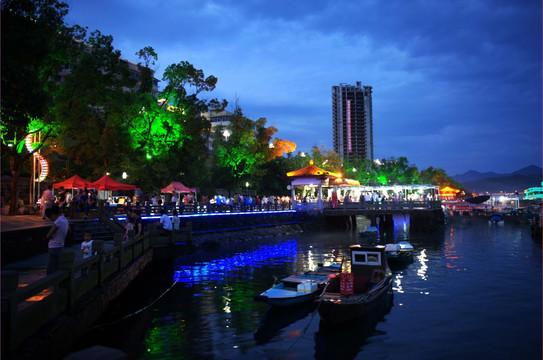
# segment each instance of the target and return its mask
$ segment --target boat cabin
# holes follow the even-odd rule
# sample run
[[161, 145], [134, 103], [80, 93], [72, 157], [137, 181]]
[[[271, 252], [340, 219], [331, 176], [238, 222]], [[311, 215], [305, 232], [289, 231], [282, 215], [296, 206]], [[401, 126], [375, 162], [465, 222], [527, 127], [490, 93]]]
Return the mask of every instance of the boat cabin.
[[386, 273], [386, 268], [385, 247], [380, 245], [377, 246], [365, 247], [359, 244], [350, 246], [351, 262], [351, 271], [355, 277], [368, 277], [370, 279], [375, 270], [381, 270]]
[[[380, 245], [374, 246], [363, 246], [358, 244], [350, 246], [351, 270], [351, 276], [354, 293], [363, 293], [367, 291], [386, 277], [387, 271], [387, 262], [385, 254], [385, 246]], [[340, 292], [340, 279], [334, 279], [326, 292]], [[341, 273], [342, 277], [350, 274]]]

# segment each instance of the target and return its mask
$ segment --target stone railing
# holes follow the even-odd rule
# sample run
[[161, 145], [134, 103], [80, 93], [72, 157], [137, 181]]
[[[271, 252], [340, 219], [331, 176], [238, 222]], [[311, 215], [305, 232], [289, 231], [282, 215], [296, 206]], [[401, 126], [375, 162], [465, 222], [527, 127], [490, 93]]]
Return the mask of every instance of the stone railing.
[[[171, 215], [175, 209], [179, 215], [204, 214], [216, 213], [249, 212], [280, 211], [288, 210], [292, 209], [291, 203], [263, 204], [252, 204], [248, 205], [242, 204], [225, 205], [209, 204], [199, 204], [177, 205], [172, 203], [158, 206], [144, 205], [137, 207], [143, 216], [159, 215], [162, 209], [166, 210], [167, 214]], [[136, 206], [104, 206], [104, 208], [113, 215], [120, 214], [126, 214], [127, 209], [136, 209]]]
[[95, 255], [82, 260], [78, 257], [76, 262], [76, 251], [66, 249], [60, 255], [60, 270], [36, 281], [30, 283], [23, 287], [19, 287], [19, 273], [15, 271], [3, 271], [1, 275], [2, 285], [2, 354], [6, 356], [40, 328], [53, 320], [63, 313], [73, 312], [75, 304], [81, 301], [89, 301], [87, 294], [96, 289], [102, 289], [112, 276], [125, 271], [151, 249], [151, 234], [146, 234], [123, 241], [121, 234], [116, 234], [113, 244], [105, 248], [104, 241], [94, 240], [92, 250]]

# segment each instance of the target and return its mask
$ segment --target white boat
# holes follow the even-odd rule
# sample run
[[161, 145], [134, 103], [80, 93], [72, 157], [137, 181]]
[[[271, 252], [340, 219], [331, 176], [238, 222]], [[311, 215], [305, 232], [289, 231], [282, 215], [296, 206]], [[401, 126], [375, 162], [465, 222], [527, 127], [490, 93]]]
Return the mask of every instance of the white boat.
[[374, 226], [368, 226], [366, 229], [366, 230], [359, 232], [359, 239], [362, 240], [377, 240], [378, 236], [378, 228]]
[[385, 249], [385, 255], [387, 259], [388, 264], [391, 269], [395, 269], [400, 268], [409, 264], [413, 263], [414, 259], [413, 256], [414, 248], [409, 242], [405, 241], [401, 241], [394, 244], [386, 244]]
[[276, 285], [254, 297], [255, 300], [262, 301], [274, 306], [290, 306], [313, 300], [321, 294], [331, 279], [341, 272], [341, 264], [334, 263], [328, 266], [319, 266], [315, 271], [308, 271], [302, 274], [294, 275], [284, 278]]

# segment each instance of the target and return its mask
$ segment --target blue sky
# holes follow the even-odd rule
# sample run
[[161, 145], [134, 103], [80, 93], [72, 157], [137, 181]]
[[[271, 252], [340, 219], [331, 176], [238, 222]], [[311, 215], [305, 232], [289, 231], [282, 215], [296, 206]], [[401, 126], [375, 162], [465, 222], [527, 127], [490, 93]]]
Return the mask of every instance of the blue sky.
[[279, 130], [276, 136], [296, 142], [298, 151], [309, 152], [314, 145], [332, 149], [331, 87], [341, 83], [354, 84], [358, 81], [373, 88], [374, 152], [376, 159], [404, 156], [421, 170], [431, 166], [445, 169], [451, 176], [472, 170], [508, 173], [530, 165], [542, 165], [542, 8], [540, 0], [330, 0], [167, 0], [66, 0], [71, 8], [65, 21], [113, 36], [115, 46], [126, 58], [137, 62], [136, 52], [146, 46], [153, 46], [159, 57], [156, 67], [158, 79], [169, 64], [187, 61], [218, 79], [217, 88], [208, 96], [228, 100], [232, 105], [237, 98], [246, 116], [253, 119], [264, 117]]

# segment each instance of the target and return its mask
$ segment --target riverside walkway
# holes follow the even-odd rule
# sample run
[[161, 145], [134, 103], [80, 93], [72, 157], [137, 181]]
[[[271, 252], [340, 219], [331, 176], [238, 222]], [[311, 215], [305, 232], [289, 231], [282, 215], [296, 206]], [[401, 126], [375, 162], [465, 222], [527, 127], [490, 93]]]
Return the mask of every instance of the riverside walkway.
[[[93, 240], [94, 255], [84, 260], [80, 252], [80, 243], [66, 246], [60, 257], [60, 270], [47, 276], [46, 271], [48, 256], [46, 252], [8, 263], [2, 263], [2, 357], [17, 359], [35, 358], [40, 355], [49, 354], [53, 357], [66, 353], [71, 343], [80, 336], [86, 327], [93, 323], [106, 308], [108, 303], [123, 291], [153, 259], [153, 245], [160, 245], [165, 239], [157, 237], [152, 226], [151, 231], [141, 236], [134, 236], [132, 232], [127, 240], [122, 240], [122, 234], [116, 232], [110, 241]], [[30, 231], [42, 238], [47, 250], [45, 235], [53, 223], [34, 215], [1, 216], [2, 235], [12, 232], [26, 234]], [[23, 248], [36, 241], [21, 236], [20, 241]], [[165, 241], [170, 245], [173, 239], [169, 238]], [[82, 220], [70, 220], [71, 223]]]

